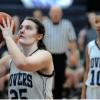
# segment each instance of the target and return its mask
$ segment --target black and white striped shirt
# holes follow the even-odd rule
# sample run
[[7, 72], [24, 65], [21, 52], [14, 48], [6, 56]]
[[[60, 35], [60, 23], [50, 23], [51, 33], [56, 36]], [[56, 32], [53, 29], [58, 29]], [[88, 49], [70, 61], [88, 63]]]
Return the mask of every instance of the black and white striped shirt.
[[56, 24], [56, 25], [52, 23], [52, 21], [48, 19], [47, 19], [43, 21], [43, 23], [45, 27], [46, 33], [44, 38], [44, 42], [46, 46], [47, 50], [48, 50], [52, 53], [61, 54], [61, 53], [65, 53], [67, 50], [67, 45], [70, 39], [71, 40], [76, 40], [76, 36], [73, 26], [69, 20], [66, 20], [64, 19], [59, 22], [59, 24]]

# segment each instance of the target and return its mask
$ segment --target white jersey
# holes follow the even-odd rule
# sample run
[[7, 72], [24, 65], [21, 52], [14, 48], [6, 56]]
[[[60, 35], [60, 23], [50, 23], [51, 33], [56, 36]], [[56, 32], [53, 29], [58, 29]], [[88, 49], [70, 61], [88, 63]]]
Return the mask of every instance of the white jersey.
[[100, 49], [96, 41], [97, 40], [92, 40], [94, 41], [89, 42], [88, 47], [88, 52], [90, 60], [90, 64], [89, 69], [88, 78], [86, 82], [86, 85], [89, 86], [96, 86], [100, 85]]
[[10, 74], [9, 85], [8, 94], [10, 99], [51, 99], [53, 98], [52, 93], [52, 88], [53, 78], [54, 72], [50, 75], [45, 75], [39, 72], [29, 72], [23, 71], [18, 69], [13, 62], [14, 61], [11, 61], [10, 66]]

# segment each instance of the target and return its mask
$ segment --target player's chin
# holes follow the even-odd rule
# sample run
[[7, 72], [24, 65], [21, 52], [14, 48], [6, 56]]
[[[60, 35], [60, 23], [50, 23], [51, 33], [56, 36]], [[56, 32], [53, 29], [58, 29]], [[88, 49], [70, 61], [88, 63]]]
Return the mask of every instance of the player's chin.
[[26, 44], [26, 41], [23, 39], [19, 38], [19, 40], [18, 40], [20, 44]]
[[19, 44], [25, 46], [27, 46], [31, 44], [29, 42], [25, 40], [19, 39]]

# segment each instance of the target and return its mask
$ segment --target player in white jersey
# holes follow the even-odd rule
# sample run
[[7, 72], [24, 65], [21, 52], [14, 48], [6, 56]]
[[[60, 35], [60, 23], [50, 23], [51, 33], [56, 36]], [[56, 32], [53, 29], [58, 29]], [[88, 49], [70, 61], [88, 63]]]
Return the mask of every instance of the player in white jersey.
[[97, 39], [90, 42], [89, 43], [87, 46], [86, 55], [86, 68], [84, 80], [84, 84], [83, 85], [81, 98], [84, 99], [84, 98], [89, 99], [100, 99], [100, 15], [96, 15], [95, 27], [97, 34]]
[[51, 54], [49, 52], [42, 48], [43, 46], [42, 40], [44, 36], [45, 30], [44, 26], [37, 20], [30, 17], [27, 17], [22, 23], [20, 26], [18, 37], [19, 38], [17, 44], [14, 42], [12, 32], [12, 28], [14, 23], [12, 20], [11, 25], [8, 17], [5, 21], [3, 18], [3, 26], [0, 25], [0, 28], [2, 32], [8, 49], [9, 55], [8, 55], [0, 60], [0, 76], [2, 76], [7, 73], [6, 72], [9, 64], [10, 71], [9, 88], [8, 92], [10, 100], [11, 99], [51, 99], [52, 97], [52, 87], [54, 71], [54, 68]]

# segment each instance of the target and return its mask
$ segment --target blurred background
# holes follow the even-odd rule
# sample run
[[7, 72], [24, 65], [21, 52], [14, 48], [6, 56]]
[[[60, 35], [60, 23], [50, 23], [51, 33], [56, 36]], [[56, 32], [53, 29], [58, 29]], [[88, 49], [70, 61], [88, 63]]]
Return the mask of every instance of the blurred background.
[[99, 5], [100, 1], [98, 0], [0, 0], [0, 11], [8, 12], [9, 13], [13, 15], [17, 15], [21, 17], [19, 18], [22, 18], [26, 16], [32, 16], [32, 14], [33, 10], [37, 9], [41, 9], [42, 10], [44, 15], [48, 15], [48, 13], [49, 7], [55, 4], [57, 4], [63, 7], [64, 15], [63, 17], [70, 19], [75, 27], [76, 31], [77, 34], [81, 28], [83, 28], [86, 23], [86, 13], [90, 11], [98, 11], [100, 10], [100, 6]]
[[[94, 24], [95, 19], [94, 17], [96, 13], [100, 11], [100, 1], [98, 0], [0, 0], [0, 12], [5, 12], [10, 14], [15, 19], [16, 23], [17, 30], [19, 29], [19, 25], [23, 19], [27, 16], [32, 16], [37, 18], [40, 20], [41, 20], [41, 16], [44, 16], [45, 18], [49, 18], [49, 11], [51, 7], [55, 5], [59, 5], [62, 9], [63, 13], [62, 19], [66, 19], [70, 21], [72, 24], [74, 28], [76, 37], [76, 44], [72, 43], [69, 43], [67, 48], [68, 48], [69, 51], [68, 51], [66, 64], [64, 72], [65, 78], [63, 85], [62, 84], [63, 89], [61, 92], [61, 96], [60, 98], [74, 99], [78, 98], [79, 99], [81, 95], [81, 91], [82, 87], [84, 73], [85, 67], [85, 48], [88, 42], [96, 38], [96, 33], [93, 27], [93, 22]], [[4, 76], [6, 77], [0, 78], [0, 98], [8, 98], [7, 95], [7, 89], [8, 89], [7, 85], [9, 77], [8, 76]], [[5, 56], [3, 55], [7, 54], [7, 49], [5, 45], [1, 48], [3, 49], [0, 48], [0, 57]], [[37, 10], [42, 11], [40, 12], [34, 12]], [[92, 35], [88, 33], [92, 33], [94, 35]], [[0, 44], [3, 45], [3, 44], [4, 43]], [[57, 98], [56, 96], [55, 98]], [[17, 31], [16, 32], [17, 34]]]

